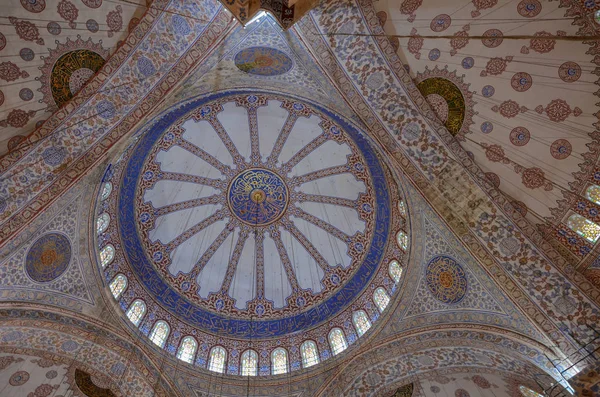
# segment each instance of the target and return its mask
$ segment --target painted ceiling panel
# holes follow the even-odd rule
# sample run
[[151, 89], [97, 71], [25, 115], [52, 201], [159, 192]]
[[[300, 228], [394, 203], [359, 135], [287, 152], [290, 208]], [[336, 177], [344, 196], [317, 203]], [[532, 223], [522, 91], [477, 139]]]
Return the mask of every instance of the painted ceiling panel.
[[118, 2], [97, 0], [87, 1], [46, 1], [42, 0], [32, 1], [7, 0], [3, 2], [3, 22], [0, 26], [0, 143], [0, 155], [13, 148], [57, 109], [63, 106], [98, 71], [127, 35], [139, 22], [147, 7], [145, 1], [129, 2]]
[[[420, 90], [441, 120], [485, 172], [488, 178], [514, 203], [515, 207], [535, 223], [560, 222], [570, 205], [561, 202], [570, 191], [579, 194], [586, 188], [598, 157], [596, 123], [597, 99], [595, 52], [590, 52], [590, 43], [583, 43], [580, 36], [598, 34], [600, 27], [594, 20], [594, 7], [586, 9], [579, 1], [541, 2], [536, 0], [471, 2], [432, 0], [405, 0], [401, 2], [381, 0], [374, 2], [378, 16], [391, 40]], [[572, 17], [583, 14], [576, 25]]]

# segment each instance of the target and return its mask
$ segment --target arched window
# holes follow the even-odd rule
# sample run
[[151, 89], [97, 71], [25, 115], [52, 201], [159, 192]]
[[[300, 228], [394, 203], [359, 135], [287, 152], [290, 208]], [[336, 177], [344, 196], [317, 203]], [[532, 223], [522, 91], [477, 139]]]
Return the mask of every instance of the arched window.
[[568, 218], [567, 222], [567, 226], [584, 238], [593, 243], [597, 241], [600, 236], [600, 226], [582, 216], [577, 214], [573, 214]]
[[107, 229], [110, 222], [110, 216], [108, 213], [104, 212], [97, 219], [97, 232], [98, 234], [102, 234]]
[[227, 354], [224, 348], [219, 346], [216, 346], [211, 349], [209, 357], [208, 369], [214, 372], [223, 373], [225, 372], [225, 368], [227, 356]]
[[389, 271], [390, 277], [395, 281], [393, 282], [397, 283], [400, 281], [402, 274], [402, 268], [397, 260], [392, 260], [389, 264]]
[[151, 332], [150, 337], [151, 341], [161, 348], [163, 348], [170, 331], [169, 325], [164, 321], [161, 320], [156, 322]]
[[371, 327], [371, 323], [366, 313], [362, 310], [359, 310], [355, 312], [354, 311], [352, 319], [355, 327], [358, 333], [359, 337], [365, 334]]
[[374, 301], [380, 312], [383, 312], [389, 303], [390, 299], [390, 298], [386, 291], [381, 287], [378, 287], [374, 292], [373, 297]]
[[402, 200], [400, 200], [398, 204], [398, 206], [400, 213], [402, 216], [406, 216], [407, 212], [406, 211], [406, 206], [404, 201]]
[[311, 366], [315, 365], [319, 363], [319, 357], [316, 343], [310, 340], [306, 340], [301, 346], [301, 352], [303, 368], [307, 368]]
[[586, 193], [586, 198], [595, 203], [600, 205], [600, 186], [596, 185], [592, 185], [587, 188]]
[[287, 351], [282, 348], [277, 348], [272, 352], [271, 357], [272, 374], [274, 375], [287, 373]]
[[328, 336], [329, 341], [332, 351], [333, 355], [337, 355], [343, 351], [347, 348], [347, 342], [343, 332], [340, 328], [333, 328], [330, 332]]
[[187, 337], [183, 338], [177, 353], [177, 358], [185, 362], [189, 363], [193, 363], [194, 356], [196, 352], [197, 346], [197, 342], [194, 338], [190, 336], [185, 336]]
[[146, 311], [146, 306], [143, 301], [138, 299], [133, 302], [127, 311], [126, 314], [129, 319], [134, 325], [139, 326], [140, 323]]
[[520, 385], [519, 388], [519, 390], [524, 397], [543, 397], [542, 395], [522, 385]]
[[112, 184], [111, 182], [107, 182], [103, 185], [101, 195], [101, 201], [106, 200], [112, 191]]
[[118, 300], [121, 295], [126, 288], [127, 286], [127, 278], [122, 274], [118, 274], [111, 282], [109, 286], [109, 287], [114, 298]]
[[258, 367], [258, 354], [253, 350], [246, 350], [241, 357], [241, 376], [256, 376]]
[[408, 247], [408, 235], [402, 230], [398, 232], [397, 237], [397, 242], [399, 247], [404, 251], [406, 251]]
[[100, 258], [102, 267], [104, 268], [109, 264], [111, 263], [114, 258], [115, 254], [115, 250], [113, 246], [109, 244], [104, 247], [100, 252]]

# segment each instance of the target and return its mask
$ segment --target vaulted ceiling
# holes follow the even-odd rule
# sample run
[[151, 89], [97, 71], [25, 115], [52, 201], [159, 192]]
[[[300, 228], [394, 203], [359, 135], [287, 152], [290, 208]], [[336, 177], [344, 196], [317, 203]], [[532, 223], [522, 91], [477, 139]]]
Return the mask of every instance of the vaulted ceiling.
[[[579, 34], [578, 3], [537, 2], [436, 2], [406, 0], [402, 3], [343, 0], [321, 4], [286, 31], [273, 17], [264, 16], [243, 28], [217, 0], [161, 1], [129, 10], [139, 21], [126, 36], [125, 2], [92, 3], [104, 14], [82, 18], [102, 21], [113, 10], [124, 17], [122, 29], [98, 31], [88, 38], [57, 38], [63, 47], [78, 43], [39, 73], [38, 99], [63, 103], [38, 129], [7, 125], [5, 131], [28, 136], [0, 160], [0, 361], [40, 373], [38, 358], [54, 356], [53, 369], [73, 386], [76, 366], [100, 389], [109, 389], [117, 395], [135, 395], [388, 396], [414, 386], [418, 393], [434, 396], [442, 390], [463, 397], [467, 390], [493, 390], [496, 396], [517, 396], [519, 383], [538, 390], [552, 383], [568, 386], [560, 371], [581, 357], [578, 342], [590, 340], [600, 317], [600, 287], [571, 266], [573, 258], [534, 226], [557, 212], [564, 192], [573, 190], [584, 158], [595, 168], [593, 139], [595, 104], [591, 57], [582, 41], [540, 40], [542, 30], [565, 37]], [[83, 23], [66, 4], [60, 9], [62, 33]], [[241, 353], [255, 349], [256, 376], [242, 376]], [[319, 364], [308, 367], [303, 360], [301, 345], [313, 341]], [[274, 355], [286, 349], [285, 374], [274, 371]], [[154, 335], [159, 320], [169, 324], [163, 340]], [[347, 346], [332, 343], [332, 330], [339, 330]], [[184, 341], [197, 340], [196, 348], [181, 354]], [[220, 366], [213, 365], [214, 350], [227, 357]], [[46, 72], [57, 79], [56, 85], [41, 85]], [[502, 30], [503, 39], [486, 36], [488, 29]], [[111, 34], [111, 49], [98, 39]], [[572, 147], [553, 145], [559, 138], [568, 141]], [[34, 15], [18, 2], [13, 9]], [[57, 391], [66, 385], [51, 381]]]

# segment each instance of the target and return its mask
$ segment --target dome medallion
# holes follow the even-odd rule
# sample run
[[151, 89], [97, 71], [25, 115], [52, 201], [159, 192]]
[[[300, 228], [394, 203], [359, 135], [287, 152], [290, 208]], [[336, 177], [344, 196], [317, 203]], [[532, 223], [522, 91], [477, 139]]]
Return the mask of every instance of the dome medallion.
[[[358, 337], [351, 325], [352, 311], [362, 309], [373, 322], [380, 316], [372, 300], [376, 288], [390, 295], [397, 290], [389, 276], [388, 263], [401, 260], [404, 255], [393, 238], [402, 226], [398, 208], [399, 192], [394, 180], [367, 138], [350, 123], [318, 105], [277, 94], [235, 91], [203, 97], [174, 106], [150, 126], [111, 169], [109, 177], [114, 190], [101, 205], [105, 218], [118, 220], [101, 229], [100, 249], [111, 244], [116, 253], [103, 269], [108, 284], [119, 275], [126, 277], [126, 291], [117, 295], [124, 310], [137, 300], [143, 300], [147, 310], [138, 325], [148, 335], [157, 319], [167, 321], [172, 331], [164, 347], [173, 353], [185, 335], [192, 335], [204, 343], [238, 349], [249, 343], [268, 352], [275, 346], [290, 349], [291, 361], [298, 352], [295, 339], [288, 336], [299, 331], [316, 342], [317, 349], [327, 356], [326, 336], [332, 326], [342, 327], [350, 344]], [[198, 351], [198, 361], [207, 352]]]

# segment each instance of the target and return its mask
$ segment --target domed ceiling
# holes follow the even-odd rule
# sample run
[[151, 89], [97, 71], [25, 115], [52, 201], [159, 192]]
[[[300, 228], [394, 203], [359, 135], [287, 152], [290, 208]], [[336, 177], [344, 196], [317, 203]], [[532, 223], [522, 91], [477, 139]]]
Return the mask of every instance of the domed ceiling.
[[[401, 249], [395, 236], [405, 224], [400, 213], [398, 188], [370, 141], [351, 124], [319, 106], [285, 96], [256, 92], [230, 92], [201, 98], [173, 107], [151, 126], [108, 173], [108, 199], [101, 202], [100, 217], [110, 222], [99, 238], [101, 261], [108, 246], [115, 258], [104, 268], [107, 283], [122, 273], [128, 280], [127, 290], [119, 299], [124, 310], [136, 299], [143, 299], [148, 312], [140, 327], [147, 335], [157, 319], [167, 320], [174, 331], [166, 349], [175, 351], [182, 336], [193, 335], [203, 343], [217, 343], [235, 351], [251, 346], [268, 353], [275, 345], [289, 348], [292, 364], [303, 339], [316, 340], [323, 360], [332, 355], [324, 339], [333, 326], [344, 327], [349, 344], [357, 340], [356, 332], [350, 327], [353, 311], [363, 309], [372, 323], [381, 315], [373, 301], [373, 292], [380, 286], [389, 298], [397, 288], [388, 271], [389, 262], [402, 260], [408, 247], [405, 240]], [[196, 363], [203, 363], [207, 354], [200, 352]]]
[[433, 0], [404, 0], [400, 2], [381, 0], [374, 2], [379, 18], [403, 62], [423, 94], [440, 119], [485, 173], [489, 180], [507, 196], [516, 209], [536, 224], [560, 224], [590, 183], [594, 183], [595, 166], [598, 159], [597, 105], [598, 41], [584, 38], [598, 35], [600, 28], [593, 15], [599, 8], [596, 2], [569, 0], [549, 2], [534, 0], [511, 1], [479, 0], [464, 2]]
[[57, 109], [65, 105], [104, 64], [112, 53], [135, 27], [147, 8], [144, 2], [118, 2], [103, 0], [61, 1], [31, 0], [8, 0], [3, 2], [3, 22], [0, 26], [0, 129], [0, 155], [15, 148], [24, 138], [38, 127]]

